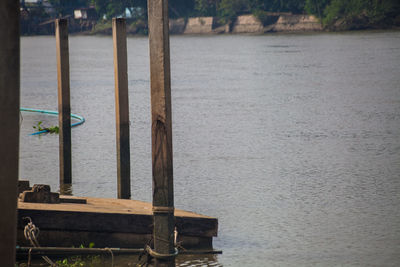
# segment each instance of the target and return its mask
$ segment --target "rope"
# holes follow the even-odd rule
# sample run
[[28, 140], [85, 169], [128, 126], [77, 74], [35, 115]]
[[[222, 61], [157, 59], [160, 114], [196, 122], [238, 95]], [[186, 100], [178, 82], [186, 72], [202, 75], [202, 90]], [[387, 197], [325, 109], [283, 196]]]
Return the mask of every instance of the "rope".
[[146, 250], [149, 255], [154, 258], [164, 260], [168, 260], [173, 258], [177, 256], [179, 252], [177, 248], [174, 248], [174, 253], [170, 254], [164, 254], [156, 252], [153, 250], [152, 250], [150, 246], [146, 246]]
[[[46, 110], [37, 109], [27, 108], [20, 108], [20, 111], [27, 112], [32, 112], [41, 113], [45, 114], [58, 116], [58, 111]], [[71, 127], [74, 127], [82, 124], [85, 122], [85, 118], [81, 116], [74, 114], [71, 113], [70, 115], [72, 119], [73, 118], [79, 120], [78, 122], [74, 123], [71, 124]], [[37, 135], [48, 132], [48, 130], [44, 129], [44, 130], [30, 134], [31, 135]], [[21, 116], [22, 118], [22, 115]]]
[[[169, 240], [161, 238], [157, 236], [154, 236], [154, 238], [161, 241], [165, 243], [169, 243], [171, 239], [172, 238], [174, 245], [174, 252], [170, 254], [167, 254], [159, 253], [155, 251], [151, 248], [151, 241], [153, 240], [153, 236], [149, 241], [144, 247], [144, 251], [139, 257], [138, 264], [137, 262], [136, 266], [147, 266], [150, 262], [152, 258], [164, 260], [168, 260], [174, 258], [178, 255], [179, 251], [177, 247], [177, 242], [178, 232], [176, 226], [174, 230], [174, 231], [168, 239], [170, 239]], [[174, 210], [175, 210], [173, 206], [153, 206], [152, 210], [154, 215], [155, 214], [174, 214]], [[143, 256], [147, 256], [147, 260], [145, 261], [144, 265], [141, 265], [140, 263]]]
[[[151, 260], [151, 256], [147, 253], [146, 248], [148, 246], [150, 246], [153, 240], [153, 236], [151, 236], [151, 237], [147, 243], [145, 245], [142, 253], [139, 255], [138, 260], [135, 266], [138, 267], [145, 267], [149, 265]], [[143, 259], [141, 258], [145, 256], [143, 263], [141, 263], [142, 260]]]
[[[40, 233], [40, 231], [33, 223], [31, 218], [29, 217], [25, 217], [22, 219], [26, 219], [30, 221], [29, 222], [25, 227], [24, 230], [24, 235], [27, 240], [30, 241], [31, 245], [35, 247], [40, 247], [39, 243], [37, 239]], [[51, 259], [46, 256], [42, 256], [42, 257], [51, 267], [56, 266], [58, 265], [51, 260]], [[28, 266], [30, 265], [31, 251], [32, 250], [29, 251]]]
[[[178, 236], [178, 232], [176, 226], [171, 236], [172, 239], [173, 237], [174, 245], [174, 252], [170, 254], [167, 254], [159, 253], [155, 251], [151, 248], [151, 244], [153, 240], [153, 235], [151, 238], [147, 243], [144, 248], [144, 250], [139, 256], [138, 261], [136, 264], [137, 267], [145, 266], [149, 266], [150, 263], [152, 258], [156, 259], [165, 260], [169, 260], [176, 257], [179, 253], [178, 247], [183, 248], [181, 249], [186, 250], [177, 242]], [[162, 206], [162, 208], [157, 210], [158, 212], [165, 213], [173, 212], [173, 208], [165, 208], [165, 210]], [[154, 237], [158, 240], [168, 243], [169, 241], [158, 237]], [[143, 256], [147, 256], [146, 257], [143, 263], [140, 262], [142, 262], [142, 258]], [[158, 206], [156, 209], [159, 208]], [[153, 210], [154, 212], [154, 207]]]
[[175, 227], [174, 232], [174, 245], [177, 249], [178, 248], [179, 251], [183, 251], [183, 252], [187, 251], [182, 245], [182, 241], [179, 241], [178, 243], [178, 237], [179, 233], [178, 232], [177, 227]]
[[115, 266], [114, 265], [114, 256], [113, 252], [110, 248], [106, 247], [105, 250], [109, 251], [111, 255], [111, 267]]
[[29, 249], [28, 258], [28, 267], [32, 266], [31, 265], [31, 256], [32, 248]]

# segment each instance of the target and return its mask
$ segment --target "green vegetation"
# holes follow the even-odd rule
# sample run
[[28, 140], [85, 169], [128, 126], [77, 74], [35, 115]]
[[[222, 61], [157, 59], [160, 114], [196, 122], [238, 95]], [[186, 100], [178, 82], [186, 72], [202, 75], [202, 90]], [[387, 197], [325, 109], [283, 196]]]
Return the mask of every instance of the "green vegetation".
[[46, 131], [52, 134], [54, 133], [55, 134], [59, 134], [59, 128], [58, 126], [42, 127], [42, 121], [40, 121], [37, 123], [38, 124], [32, 127], [39, 132], [42, 131]]
[[[400, 0], [394, 0], [277, 0], [169, 0], [169, 12], [170, 18], [185, 18], [197, 16], [213, 16], [218, 18], [219, 24], [233, 23], [238, 15], [247, 14], [254, 14], [265, 25], [273, 23], [275, 18], [270, 12], [288, 12], [294, 14], [312, 14], [319, 18], [325, 27], [332, 30], [340, 30], [370, 28], [382, 28], [400, 26]], [[147, 0], [48, 0], [53, 6], [53, 15], [40, 3], [33, 6], [25, 5], [28, 11], [21, 15], [22, 32], [26, 34], [37, 33], [45, 33], [42, 26], [33, 27], [32, 24], [41, 25], [55, 16], [72, 16], [75, 9], [90, 7], [94, 7], [96, 15], [94, 19], [98, 21], [91, 33], [110, 33], [111, 26], [109, 23], [112, 17], [126, 16], [128, 13], [128, 32], [132, 33], [147, 34]], [[82, 22], [77, 20], [77, 26], [71, 25], [70, 31], [83, 31]], [[51, 31], [49, 26], [47, 31]]]
[[264, 25], [262, 26], [266, 26], [274, 23], [278, 20], [278, 16], [271, 16], [268, 12], [261, 10], [255, 10], [254, 12], [253, 10], [253, 15]]
[[81, 7], [86, 5], [88, 1], [86, 0], [49, 0], [49, 2], [54, 8], [55, 6], [56, 13], [60, 15], [61, 16], [66, 16], [72, 14], [73, 14], [74, 9]]
[[[62, 267], [94, 267], [98, 266], [102, 263], [100, 255], [95, 255], [81, 256], [77, 255], [79, 256], [72, 256], [68, 258], [63, 259], [56, 262], [57, 266]], [[92, 241], [87, 248], [93, 248], [95, 244]], [[85, 248], [85, 246], [81, 244], [80, 248]]]
[[307, 0], [306, 3], [305, 8], [309, 13], [314, 14], [321, 18], [324, 25], [330, 29], [339, 30], [374, 28], [390, 27], [395, 25], [400, 26], [400, 1], [396, 0], [322, 0], [318, 1], [314, 0]]
[[101, 259], [99, 255], [95, 255], [97, 256], [74, 256], [60, 260], [56, 261], [57, 266], [62, 267], [94, 267], [98, 266], [102, 263]]

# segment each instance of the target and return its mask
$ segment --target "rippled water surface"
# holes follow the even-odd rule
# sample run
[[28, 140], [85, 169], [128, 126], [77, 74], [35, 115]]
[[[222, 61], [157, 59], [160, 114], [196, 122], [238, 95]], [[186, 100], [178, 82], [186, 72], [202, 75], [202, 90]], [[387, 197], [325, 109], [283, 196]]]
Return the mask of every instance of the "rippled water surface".
[[[213, 246], [224, 251], [223, 255], [212, 257], [188, 257], [179, 259], [179, 266], [337, 266], [400, 266], [400, 32], [359, 32], [339, 34], [241, 36], [172, 36], [171, 42], [175, 199], [176, 207], [190, 210], [219, 218], [219, 235]], [[87, 123], [72, 130], [73, 150], [73, 194], [80, 196], [116, 197], [116, 169], [113, 55], [111, 37], [86, 37], [70, 36], [71, 95], [72, 112], [84, 116]], [[151, 147], [148, 38], [128, 38], [128, 50], [131, 133], [132, 195], [135, 199], [151, 201]], [[22, 107], [57, 109], [57, 93], [55, 41], [52, 37], [22, 37]], [[28, 136], [34, 124], [41, 120], [46, 125], [57, 124], [57, 118], [38, 114], [22, 113], [20, 176], [34, 183], [46, 183], [58, 189], [58, 139], [55, 135]]]

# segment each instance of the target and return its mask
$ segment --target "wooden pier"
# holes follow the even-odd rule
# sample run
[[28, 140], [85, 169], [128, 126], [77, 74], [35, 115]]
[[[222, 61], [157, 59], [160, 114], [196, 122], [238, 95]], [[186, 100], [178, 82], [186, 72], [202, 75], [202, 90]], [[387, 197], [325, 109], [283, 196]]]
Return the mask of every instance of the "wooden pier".
[[[0, 64], [0, 116], [5, 130], [0, 135], [1, 148], [0, 158], [3, 163], [0, 167], [0, 184], [3, 190], [0, 199], [3, 215], [0, 219], [0, 231], [2, 238], [0, 245], [0, 260], [4, 266], [14, 266], [15, 252], [15, 230], [17, 230], [17, 245], [22, 246], [30, 245], [24, 236], [24, 228], [28, 222], [27, 217], [40, 229], [39, 243], [44, 247], [77, 247], [94, 243], [96, 247], [141, 248], [147, 243], [146, 251], [155, 259], [155, 267], [175, 267], [175, 258], [178, 253], [178, 248], [191, 249], [212, 248], [212, 238], [217, 235], [218, 227], [217, 219], [181, 210], [176, 210], [174, 206], [173, 171], [171, 84], [169, 35], [168, 0], [148, 1], [151, 94], [152, 132], [152, 167], [153, 197], [152, 204], [131, 200], [130, 149], [130, 130], [127, 69], [126, 24], [125, 19], [113, 19], [116, 120], [117, 168], [118, 199], [82, 198], [61, 196], [57, 193], [51, 193], [49, 186], [40, 185], [30, 189], [28, 185], [17, 200], [19, 147], [20, 71], [19, 0], [0, 0], [0, 40], [0, 54], [4, 59]], [[57, 52], [58, 99], [59, 119], [60, 191], [62, 194], [65, 186], [72, 184], [72, 163], [70, 113], [70, 100], [68, 24], [64, 18], [55, 20]], [[18, 212], [17, 223], [14, 221]], [[39, 250], [38, 244], [33, 244]]]
[[[42, 247], [78, 247], [83, 245], [87, 248], [92, 241], [99, 248], [109, 247], [126, 248], [143, 248], [145, 244], [149, 242], [153, 233], [153, 217], [152, 204], [135, 200], [95, 198], [64, 196], [60, 196], [60, 203], [33, 203], [18, 201], [18, 214], [17, 245], [22, 246], [30, 246], [29, 242], [24, 237], [23, 230], [28, 221], [24, 217], [30, 217], [32, 221], [40, 230], [38, 241]], [[218, 219], [186, 211], [175, 209], [174, 213], [178, 235], [178, 244], [185, 249], [212, 249], [212, 238], [218, 234]]]

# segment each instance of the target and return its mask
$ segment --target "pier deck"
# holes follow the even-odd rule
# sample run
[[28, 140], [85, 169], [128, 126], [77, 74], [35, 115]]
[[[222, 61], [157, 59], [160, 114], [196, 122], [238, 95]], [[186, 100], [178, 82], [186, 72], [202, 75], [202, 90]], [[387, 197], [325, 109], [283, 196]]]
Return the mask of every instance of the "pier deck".
[[[23, 230], [28, 221], [23, 217], [30, 217], [35, 225], [40, 229], [39, 242], [41, 246], [77, 247], [81, 245], [88, 246], [92, 242], [98, 247], [141, 248], [151, 239], [153, 228], [152, 204], [134, 200], [93, 198], [65, 196], [60, 196], [61, 203], [55, 204], [18, 202], [18, 231], [17, 244], [22, 247], [30, 244], [24, 239]], [[186, 211], [175, 209], [176, 226], [178, 231], [178, 240], [183, 248], [212, 248], [212, 237], [217, 236], [218, 226], [218, 219]], [[86, 204], [80, 203], [63, 203], [68, 202], [86, 202]]]

